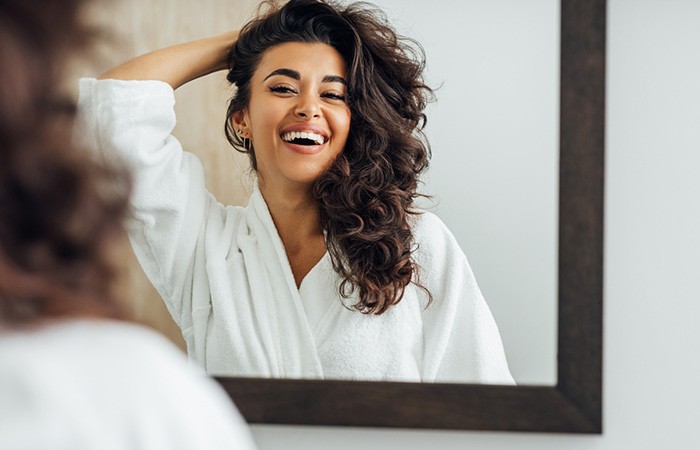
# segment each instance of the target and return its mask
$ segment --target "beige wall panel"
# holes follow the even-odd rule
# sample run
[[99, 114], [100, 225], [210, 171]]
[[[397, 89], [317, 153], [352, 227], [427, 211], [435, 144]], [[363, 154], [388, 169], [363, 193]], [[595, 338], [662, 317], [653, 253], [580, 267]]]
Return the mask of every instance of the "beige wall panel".
[[[115, 0], [95, 2], [87, 13], [90, 19], [107, 31], [88, 67], [79, 69], [81, 76], [97, 76], [114, 66], [142, 53], [183, 42], [214, 35], [233, 29], [238, 29], [253, 16], [259, 2], [255, 0]], [[237, 152], [228, 144], [223, 133], [226, 107], [232, 92], [225, 79], [225, 71], [192, 82], [176, 90], [176, 105], [177, 125], [173, 133], [182, 144], [184, 149], [197, 155], [204, 165], [208, 188], [221, 203], [228, 205], [246, 205], [252, 189], [252, 177], [247, 156]], [[183, 349], [185, 345], [180, 332], [170, 316], [162, 300], [142, 271], [126, 240], [119, 259], [124, 263], [120, 270], [119, 289], [134, 319], [161, 332]]]

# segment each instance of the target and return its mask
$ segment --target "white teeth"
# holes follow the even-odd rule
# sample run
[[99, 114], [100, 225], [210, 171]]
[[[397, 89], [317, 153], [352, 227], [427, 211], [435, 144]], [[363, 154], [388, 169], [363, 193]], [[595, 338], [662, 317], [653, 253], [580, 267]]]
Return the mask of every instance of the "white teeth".
[[284, 141], [290, 142], [296, 139], [307, 139], [315, 141], [318, 145], [322, 145], [325, 141], [324, 137], [318, 134], [311, 132], [288, 132], [281, 136]]

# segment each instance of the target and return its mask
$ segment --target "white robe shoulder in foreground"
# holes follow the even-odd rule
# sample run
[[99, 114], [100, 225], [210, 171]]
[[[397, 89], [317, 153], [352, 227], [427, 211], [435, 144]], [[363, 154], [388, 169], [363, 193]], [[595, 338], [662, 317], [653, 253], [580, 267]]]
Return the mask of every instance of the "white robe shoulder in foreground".
[[255, 448], [249, 429], [223, 390], [199, 369], [191, 366], [183, 354], [162, 336], [137, 325], [105, 320], [69, 320], [28, 329], [0, 332], [0, 449], [111, 450], [151, 450], [230, 449], [251, 450]]
[[332, 269], [328, 254], [311, 270], [297, 289], [287, 257], [266, 205], [257, 186], [247, 207], [223, 207], [205, 189], [203, 165], [194, 155], [183, 151], [179, 142], [170, 134], [175, 124], [173, 89], [160, 81], [130, 81], [82, 79], [80, 84], [79, 117], [76, 136], [108, 160], [126, 163], [134, 172], [133, 218], [128, 225], [130, 239], [144, 271], [164, 299], [187, 344], [189, 355], [211, 374], [239, 376], [512, 384], [498, 329], [476, 283], [466, 259], [450, 232], [434, 214], [426, 213], [416, 216], [414, 227], [420, 283], [434, 296], [429, 306], [427, 292], [411, 283], [400, 303], [379, 316], [362, 314], [345, 307], [357, 303], [357, 299], [342, 300], [338, 292], [339, 277]]

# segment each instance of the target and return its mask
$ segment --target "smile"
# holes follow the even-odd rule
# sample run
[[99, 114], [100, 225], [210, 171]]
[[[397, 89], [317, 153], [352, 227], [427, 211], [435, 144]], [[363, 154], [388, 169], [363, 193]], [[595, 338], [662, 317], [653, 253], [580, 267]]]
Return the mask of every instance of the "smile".
[[291, 131], [293, 132], [288, 132], [281, 135], [283, 141], [297, 145], [307, 146], [322, 145], [326, 142], [326, 138], [319, 134], [313, 132], [301, 131]]

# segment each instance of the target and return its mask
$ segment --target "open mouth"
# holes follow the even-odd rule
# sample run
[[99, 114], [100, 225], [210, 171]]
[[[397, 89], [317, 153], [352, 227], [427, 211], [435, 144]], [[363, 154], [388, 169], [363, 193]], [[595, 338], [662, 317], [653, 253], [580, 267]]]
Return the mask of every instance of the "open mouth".
[[311, 132], [297, 132], [289, 132], [281, 135], [282, 140], [286, 142], [291, 143], [296, 145], [309, 146], [323, 145], [328, 139], [319, 134]]

